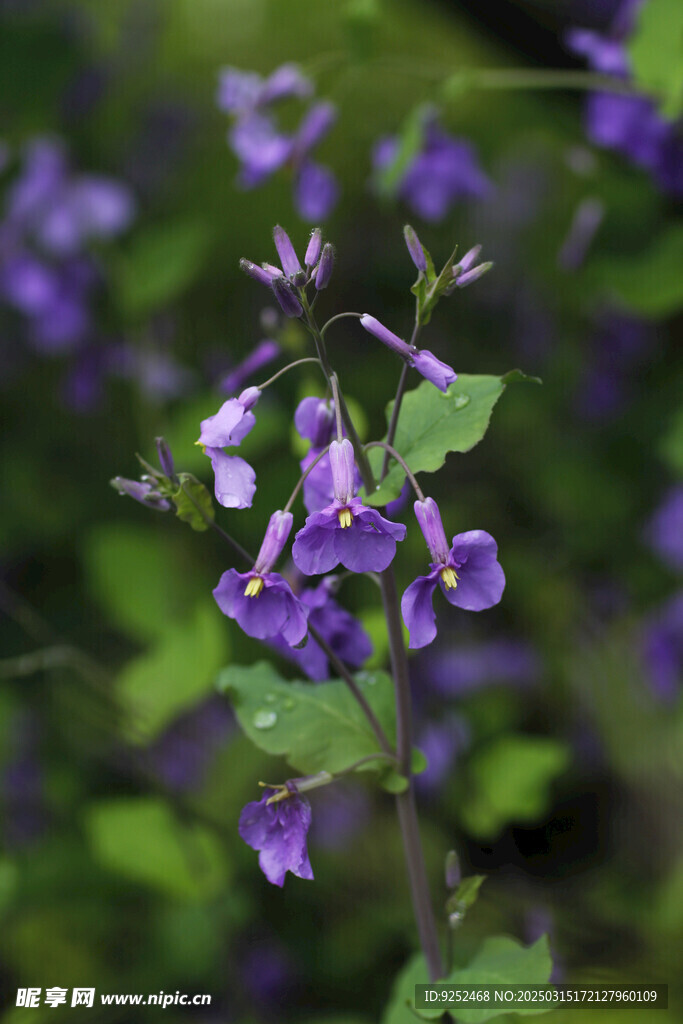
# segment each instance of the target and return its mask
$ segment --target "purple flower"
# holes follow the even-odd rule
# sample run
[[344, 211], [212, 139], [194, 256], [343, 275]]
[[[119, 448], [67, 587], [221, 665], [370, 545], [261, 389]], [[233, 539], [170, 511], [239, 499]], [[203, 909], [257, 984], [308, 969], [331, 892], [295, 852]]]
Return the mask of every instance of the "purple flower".
[[235, 730], [235, 720], [229, 704], [218, 696], [208, 699], [180, 715], [149, 748], [145, 750], [144, 755], [164, 784], [177, 791], [193, 791], [201, 787], [212, 759]]
[[673, 703], [679, 698], [683, 679], [683, 592], [679, 592], [661, 608], [646, 619], [641, 635], [641, 655], [652, 691], [657, 698], [665, 703]]
[[281, 347], [277, 342], [271, 339], [263, 339], [252, 352], [248, 354], [242, 362], [232, 368], [220, 382], [219, 389], [222, 393], [231, 394], [242, 388], [246, 380], [277, 357], [280, 353]]
[[497, 559], [497, 546], [495, 540], [485, 531], [475, 530], [455, 536], [449, 551], [437, 504], [429, 497], [424, 502], [417, 500], [414, 505], [415, 513], [433, 559], [430, 565], [431, 572], [426, 576], [419, 577], [405, 590], [401, 604], [403, 619], [410, 633], [410, 649], [422, 648], [432, 642], [436, 636], [435, 615], [432, 605], [433, 591], [439, 585], [449, 603], [469, 611], [480, 611], [491, 607], [500, 601], [505, 583], [504, 573]]
[[355, 495], [356, 472], [352, 443], [347, 439], [331, 442], [329, 451], [334, 498], [331, 504], [307, 518], [305, 526], [297, 533], [292, 551], [295, 564], [306, 575], [326, 573], [340, 563], [352, 572], [383, 571], [391, 562], [396, 552], [396, 542], [405, 539], [406, 527], [383, 518], [376, 509], [365, 507]]
[[[372, 643], [360, 623], [334, 599], [336, 577], [327, 577], [316, 587], [296, 590], [297, 597], [309, 610], [308, 621], [320, 634], [342, 661], [352, 668], [360, 668], [372, 653]], [[277, 650], [293, 661], [314, 681], [322, 681], [330, 678], [330, 668], [327, 656], [312, 636], [304, 646], [299, 648], [291, 647], [276, 637], [272, 642]]]
[[247, 635], [260, 639], [281, 636], [289, 645], [299, 644], [306, 636], [308, 611], [294, 595], [288, 582], [278, 574], [271, 571], [285, 544], [291, 530], [293, 515], [289, 512], [276, 511], [271, 516], [259, 554], [252, 570], [246, 573], [238, 573], [234, 568], [225, 572], [213, 592], [216, 601], [224, 615], [236, 620]]
[[339, 196], [339, 187], [336, 179], [331, 170], [327, 167], [307, 159], [302, 162], [296, 179], [294, 198], [297, 211], [304, 220], [312, 223], [325, 220], [337, 204]]
[[261, 393], [257, 387], [250, 387], [241, 393], [238, 398], [228, 399], [221, 407], [217, 413], [209, 417], [201, 422], [201, 432], [197, 443], [211, 448], [220, 448], [239, 445], [255, 424], [255, 417], [251, 410], [260, 397]]
[[301, 878], [313, 880], [313, 873], [307, 851], [306, 838], [311, 822], [310, 802], [295, 791], [284, 799], [268, 803], [275, 791], [266, 789], [260, 801], [247, 804], [240, 815], [239, 834], [248, 845], [259, 852], [259, 866], [270, 883], [283, 887], [287, 871]]
[[669, 490], [645, 530], [645, 539], [648, 544], [664, 563], [676, 570], [683, 570], [683, 485], [677, 485]]
[[[490, 192], [491, 184], [479, 165], [475, 149], [468, 141], [450, 136], [439, 128], [434, 111], [425, 114], [422, 128], [423, 134], [421, 147], [404, 171], [398, 184], [397, 192], [413, 211], [427, 221], [437, 222], [445, 217], [454, 203], [468, 199], [481, 199]], [[394, 164], [399, 150], [399, 139], [394, 137], [380, 140], [373, 153], [373, 163], [377, 173]]]
[[418, 733], [417, 744], [427, 758], [427, 769], [414, 778], [417, 790], [423, 793], [432, 793], [438, 790], [447, 780], [453, 771], [456, 760], [463, 750], [467, 748], [470, 740], [470, 732], [465, 719], [453, 714], [443, 721], [429, 723]]
[[[303, 474], [330, 442], [334, 432], [335, 416], [333, 402], [314, 397], [309, 397], [302, 400], [296, 410], [294, 420], [296, 429], [302, 438], [310, 440], [312, 446], [300, 464]], [[304, 481], [303, 490], [304, 504], [309, 513], [317, 512], [328, 506], [334, 499], [329, 453], [321, 457]], [[360, 476], [356, 467], [355, 474], [356, 490], [360, 483]]]
[[205, 453], [211, 460], [215, 481], [214, 487], [216, 499], [223, 507], [241, 509], [251, 507], [256, 488], [255, 481], [255, 471], [245, 460], [240, 457], [228, 455], [222, 448], [215, 448], [205, 447]]
[[361, 326], [370, 333], [396, 352], [411, 366], [443, 392], [447, 391], [449, 385], [457, 379], [457, 375], [450, 366], [444, 363], [427, 350], [421, 350], [409, 345], [369, 314], [364, 314], [360, 319]]
[[504, 683], [515, 686], [524, 686], [538, 679], [540, 671], [539, 660], [533, 651], [526, 645], [517, 641], [502, 639], [475, 646], [459, 646], [455, 649], [444, 651], [429, 658], [429, 665], [425, 667], [425, 674], [434, 690], [444, 697], [459, 697], [486, 686]]

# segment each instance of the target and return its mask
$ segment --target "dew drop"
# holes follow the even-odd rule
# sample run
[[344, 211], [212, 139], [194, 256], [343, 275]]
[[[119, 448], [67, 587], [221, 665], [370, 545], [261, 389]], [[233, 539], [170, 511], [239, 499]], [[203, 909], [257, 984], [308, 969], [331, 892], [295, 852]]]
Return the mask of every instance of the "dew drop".
[[273, 728], [277, 722], [277, 715], [273, 710], [260, 709], [255, 712], [252, 720], [254, 728], [261, 730], [267, 730]]
[[289, 711], [293, 710], [296, 705], [295, 700], [290, 697], [286, 697], [283, 702], [283, 708], [285, 711]]
[[267, 693], [264, 698], [265, 703], [271, 704], [276, 702], [278, 698], [275, 694], [271, 693]]
[[470, 396], [465, 394], [459, 394], [454, 396], [453, 403], [456, 410], [461, 409], [467, 406], [470, 402]]

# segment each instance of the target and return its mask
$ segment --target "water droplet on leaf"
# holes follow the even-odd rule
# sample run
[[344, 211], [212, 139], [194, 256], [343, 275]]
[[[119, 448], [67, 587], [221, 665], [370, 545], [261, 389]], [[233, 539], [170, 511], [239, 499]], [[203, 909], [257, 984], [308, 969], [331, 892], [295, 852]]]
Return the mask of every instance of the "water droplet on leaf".
[[288, 711], [293, 710], [296, 705], [295, 700], [288, 696], [283, 702], [283, 710]]
[[277, 722], [277, 715], [273, 710], [260, 709], [255, 712], [252, 720], [254, 728], [261, 730], [265, 730], [273, 728]]
[[264, 698], [265, 702], [271, 704], [276, 702], [278, 698], [277, 695], [271, 693], [267, 693]]
[[459, 394], [453, 397], [453, 403], [456, 410], [466, 407], [470, 402], [470, 396], [465, 394]]

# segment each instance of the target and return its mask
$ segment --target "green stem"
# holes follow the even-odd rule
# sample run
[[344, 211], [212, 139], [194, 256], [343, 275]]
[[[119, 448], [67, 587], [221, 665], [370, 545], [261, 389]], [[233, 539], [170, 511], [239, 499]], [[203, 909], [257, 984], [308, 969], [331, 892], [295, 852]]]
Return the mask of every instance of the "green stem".
[[370, 442], [365, 445], [365, 450], [375, 447], [379, 447], [385, 450], [385, 458], [392, 457], [403, 469], [417, 496], [420, 501], [425, 502], [425, 497], [414, 475], [407, 464], [398, 451], [385, 442], [378, 441], [376, 442]]
[[305, 357], [295, 361], [282, 368], [269, 378], [262, 384], [258, 385], [258, 389], [262, 390], [269, 386], [290, 370], [301, 365], [309, 363], [315, 363], [320, 365], [320, 360], [316, 357]]

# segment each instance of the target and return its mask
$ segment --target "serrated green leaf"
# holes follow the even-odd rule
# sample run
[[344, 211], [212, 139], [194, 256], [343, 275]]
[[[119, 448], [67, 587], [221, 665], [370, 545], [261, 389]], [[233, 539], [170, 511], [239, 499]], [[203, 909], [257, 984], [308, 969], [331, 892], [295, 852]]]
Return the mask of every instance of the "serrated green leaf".
[[194, 531], [203, 531], [209, 529], [210, 523], [214, 521], [215, 515], [213, 501], [208, 490], [196, 477], [189, 473], [180, 473], [178, 477], [180, 484], [176, 491], [171, 493], [171, 499], [176, 510], [176, 514], [181, 521], [188, 522]]
[[[461, 374], [445, 394], [426, 381], [404, 395], [394, 445], [414, 473], [433, 472], [443, 466], [447, 453], [468, 451], [483, 438], [489, 423], [493, 407], [505, 389], [506, 383], [527, 378], [519, 371], [511, 371], [516, 375], [503, 377]], [[380, 488], [366, 498], [368, 504], [380, 506], [398, 497], [405, 478], [403, 470], [394, 462]], [[383, 458], [382, 449], [372, 449], [369, 454], [374, 473], [379, 473]], [[389, 423], [393, 402], [387, 408], [387, 421]]]
[[634, 30], [631, 34], [627, 44], [635, 82], [646, 91], [658, 94], [661, 98], [661, 112], [673, 120], [683, 112], [683, 6], [679, 0], [649, 0], [639, 8]]
[[124, 316], [132, 320], [141, 320], [180, 296], [193, 282], [201, 270], [209, 249], [210, 233], [206, 224], [196, 220], [180, 220], [140, 230], [112, 268], [112, 282], [113, 294]]
[[189, 900], [209, 899], [225, 888], [227, 880], [227, 867], [220, 843], [212, 834], [202, 827], [179, 822], [173, 815], [167, 804], [156, 798], [134, 798], [127, 797], [101, 801], [87, 808], [85, 828], [95, 856], [104, 867], [138, 883], [143, 883], [174, 897]]
[[[313, 774], [323, 770], [333, 773], [341, 771], [363, 758], [379, 752], [379, 744], [361, 709], [345, 684], [338, 680], [315, 684], [285, 681], [269, 662], [260, 662], [249, 667], [230, 666], [221, 673], [218, 680], [218, 689], [230, 697], [242, 729], [256, 745], [269, 754], [284, 756], [292, 767], [303, 774]], [[393, 687], [389, 676], [384, 672], [356, 673], [355, 679], [391, 742], [395, 733], [395, 711]], [[365, 770], [382, 769], [382, 760], [364, 765]]]
[[173, 718], [196, 703], [201, 697], [210, 695], [216, 674], [227, 658], [228, 636], [224, 619], [214, 604], [208, 601], [198, 605], [190, 620], [166, 624], [166, 631], [148, 652], [128, 662], [116, 679], [117, 693], [126, 711], [126, 730], [129, 741], [145, 743], [157, 736]]
[[565, 771], [569, 762], [569, 753], [565, 744], [546, 737], [517, 735], [506, 735], [493, 740], [474, 752], [468, 764], [471, 785], [463, 800], [460, 811], [463, 822], [470, 833], [480, 839], [490, 839], [496, 836], [502, 827], [511, 822], [531, 822], [538, 819], [549, 804], [551, 783]]
[[[526, 947], [514, 939], [504, 936], [495, 936], [486, 938], [471, 962], [466, 967], [453, 970], [445, 981], [454, 984], [501, 985], [524, 984], [544, 984], [548, 982], [552, 969], [552, 963], [547, 936], [542, 936], [533, 945]], [[520, 1013], [527, 1014], [548, 1012], [548, 1007], [530, 1011], [527, 1004], [523, 1004], [519, 1011], [508, 1005], [483, 1009], [458, 1009], [457, 1020], [463, 1024], [480, 1024], [502, 1014]]]

